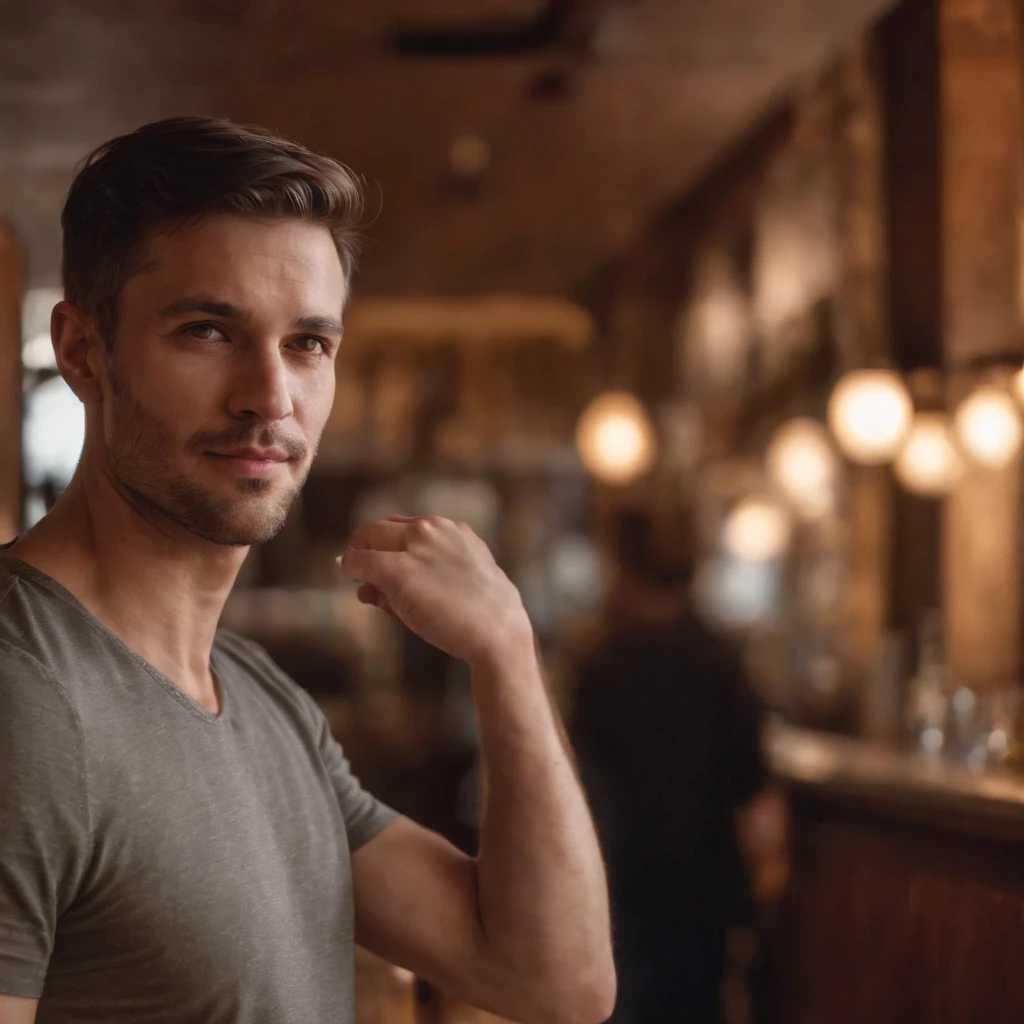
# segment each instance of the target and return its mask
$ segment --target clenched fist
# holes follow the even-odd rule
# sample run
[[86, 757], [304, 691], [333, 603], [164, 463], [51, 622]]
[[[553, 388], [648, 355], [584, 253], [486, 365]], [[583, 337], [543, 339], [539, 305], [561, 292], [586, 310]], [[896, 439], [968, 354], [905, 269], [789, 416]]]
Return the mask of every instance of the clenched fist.
[[380, 607], [430, 643], [453, 656], [473, 664], [497, 657], [510, 649], [533, 644], [533, 632], [518, 590], [496, 563], [488, 547], [466, 524], [437, 517], [411, 517], [394, 515], [357, 530], [338, 562], [343, 572], [361, 583], [357, 595], [360, 601]]

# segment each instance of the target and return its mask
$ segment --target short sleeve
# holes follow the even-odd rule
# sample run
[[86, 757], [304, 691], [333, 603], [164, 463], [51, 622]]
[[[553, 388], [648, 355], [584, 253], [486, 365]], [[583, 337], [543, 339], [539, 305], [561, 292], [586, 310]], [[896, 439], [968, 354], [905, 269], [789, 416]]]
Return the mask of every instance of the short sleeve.
[[10, 649], [0, 648], [0, 993], [36, 999], [42, 994], [59, 918], [75, 898], [88, 861], [91, 839], [81, 725], [69, 699], [59, 683], [28, 657]]
[[364, 789], [352, 770], [339, 742], [334, 738], [329, 723], [320, 708], [308, 694], [303, 693], [310, 708], [316, 732], [318, 749], [330, 776], [335, 794], [344, 819], [350, 850], [354, 851], [375, 837], [388, 825], [399, 817], [398, 813], [386, 805]]

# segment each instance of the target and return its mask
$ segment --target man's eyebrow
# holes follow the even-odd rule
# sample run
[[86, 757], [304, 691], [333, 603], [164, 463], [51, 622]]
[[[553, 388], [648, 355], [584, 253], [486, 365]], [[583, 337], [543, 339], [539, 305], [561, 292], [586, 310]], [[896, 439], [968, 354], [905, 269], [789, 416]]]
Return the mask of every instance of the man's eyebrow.
[[[160, 310], [159, 315], [164, 318], [171, 318], [190, 313], [203, 313], [228, 319], [245, 320], [251, 319], [250, 314], [229, 303], [215, 300], [204, 296], [188, 296], [173, 302]], [[311, 314], [294, 319], [291, 326], [296, 329], [342, 337], [345, 333], [342, 319], [329, 315]]]
[[292, 328], [341, 337], [344, 335], [344, 325], [339, 318], [327, 315], [312, 314], [298, 318], [292, 322]]
[[175, 317], [188, 313], [204, 313], [230, 319], [246, 319], [246, 315], [241, 310], [229, 303], [218, 301], [202, 296], [188, 296], [175, 301], [160, 310], [159, 316], [165, 318]]

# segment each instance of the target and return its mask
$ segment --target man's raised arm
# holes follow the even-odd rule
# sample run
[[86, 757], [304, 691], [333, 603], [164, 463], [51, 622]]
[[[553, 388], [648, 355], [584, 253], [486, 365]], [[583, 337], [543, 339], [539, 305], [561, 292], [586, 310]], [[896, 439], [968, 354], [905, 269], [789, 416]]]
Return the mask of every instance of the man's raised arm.
[[460, 853], [439, 836], [404, 820], [392, 825], [353, 855], [358, 940], [377, 952], [416, 971], [462, 999], [514, 1019], [549, 1024], [595, 1024], [612, 1014], [615, 992], [606, 877], [597, 838], [557, 715], [546, 689], [532, 631], [517, 591], [497, 566], [483, 542], [464, 525], [443, 520], [394, 517], [359, 531], [342, 560], [343, 572], [361, 581], [360, 598], [389, 612], [428, 641], [469, 663], [480, 728], [484, 791], [479, 854], [474, 860]]
[[35, 1024], [38, 1000], [0, 994], [0, 1024]]

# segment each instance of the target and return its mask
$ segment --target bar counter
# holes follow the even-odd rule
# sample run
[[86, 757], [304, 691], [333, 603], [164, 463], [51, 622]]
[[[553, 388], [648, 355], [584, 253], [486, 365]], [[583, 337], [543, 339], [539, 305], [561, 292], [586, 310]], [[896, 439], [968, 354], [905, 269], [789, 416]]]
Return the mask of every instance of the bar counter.
[[778, 944], [780, 1019], [785, 1024], [955, 1024], [1024, 1021], [1024, 777], [1005, 770], [974, 772], [956, 764], [877, 744], [774, 725], [765, 739], [771, 770], [791, 796], [791, 882], [780, 909]]

